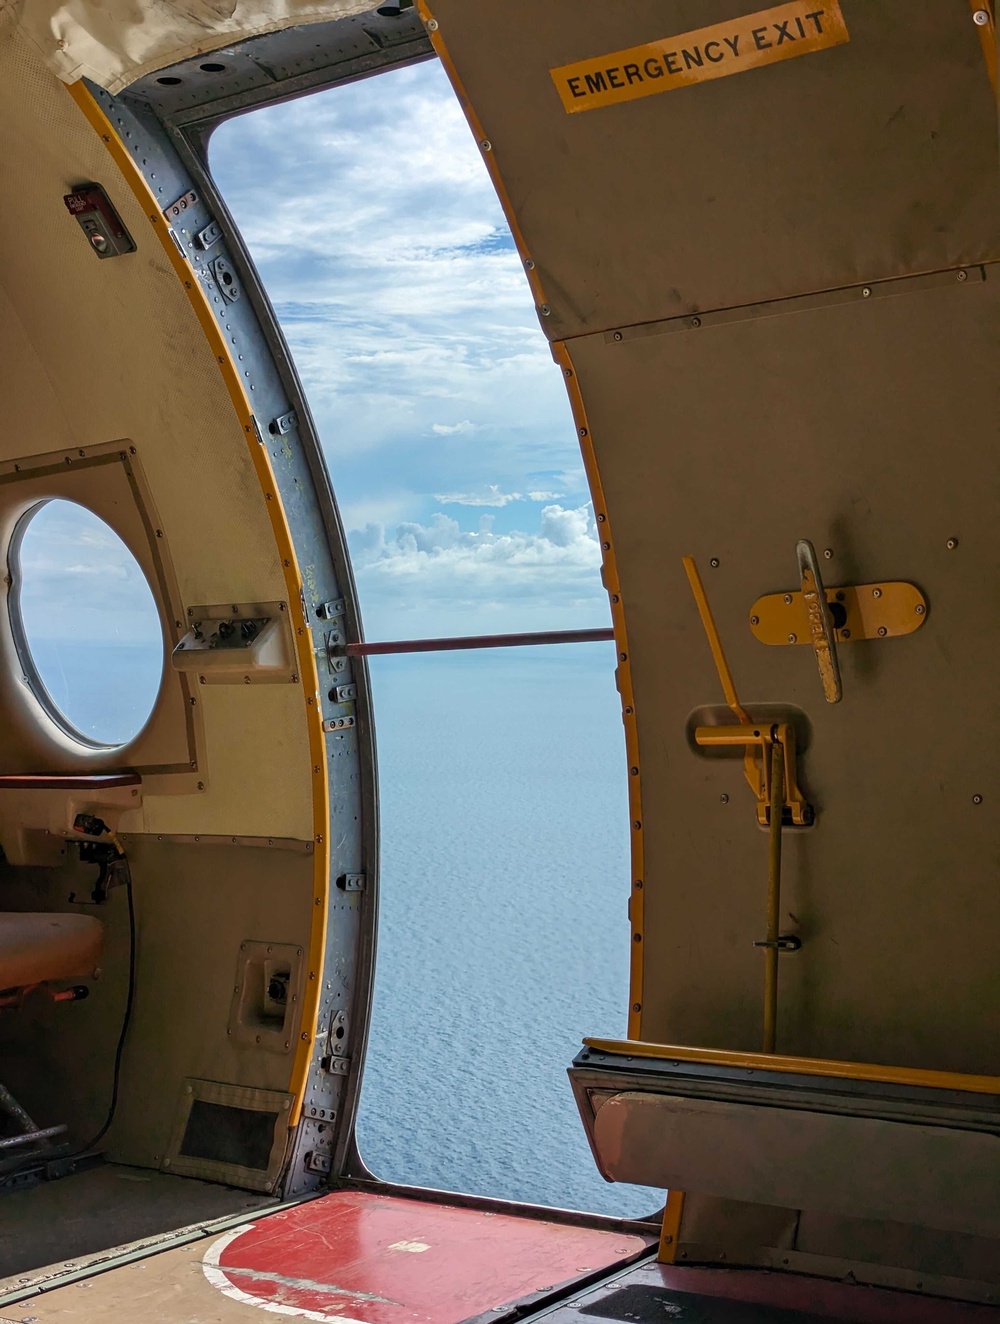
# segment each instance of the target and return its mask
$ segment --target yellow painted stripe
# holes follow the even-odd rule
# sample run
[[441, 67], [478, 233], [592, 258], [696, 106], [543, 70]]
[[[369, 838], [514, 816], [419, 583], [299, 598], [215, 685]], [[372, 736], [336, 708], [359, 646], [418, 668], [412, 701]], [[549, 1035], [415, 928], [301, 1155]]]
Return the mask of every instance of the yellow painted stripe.
[[68, 86], [68, 91], [109, 152], [124, 181], [142, 207], [194, 311], [229, 394], [256, 473], [282, 563], [290, 620], [294, 633], [300, 681], [305, 705], [310, 750], [314, 840], [313, 907], [308, 953], [308, 975], [303, 996], [302, 1027], [291, 1070], [289, 1090], [295, 1096], [289, 1124], [294, 1127], [299, 1120], [313, 1054], [325, 951], [330, 860], [328, 836], [329, 792], [318, 675], [311, 637], [302, 607], [302, 577], [266, 447], [257, 440], [252, 411], [243, 388], [240, 373], [208, 299], [192, 268], [173, 243], [160, 204], [108, 117], [82, 81]]
[[675, 1262], [679, 1242], [685, 1195], [683, 1191], [670, 1190], [668, 1193], [662, 1223], [657, 1262], [671, 1264]]
[[741, 1052], [639, 1042], [588, 1038], [583, 1041], [585, 1046], [596, 1051], [642, 1058], [786, 1073], [1000, 1095], [1000, 1077], [987, 1076], [779, 1055]]
[[[563, 371], [594, 507], [602, 553], [604, 582], [610, 597], [614, 633], [618, 660], [618, 677], [625, 726], [631, 826], [632, 891], [630, 909], [632, 935], [628, 1033], [638, 1038], [641, 1033], [643, 956], [643, 909], [644, 887], [642, 821], [638, 737], [624, 613], [610, 525], [590, 429], [573, 362], [565, 342], [553, 342], [552, 354]], [[532, 294], [540, 309], [548, 306], [541, 278], [530, 255], [498, 165], [496, 154], [464, 87], [427, 0], [418, 0], [418, 10], [480, 148], [527, 276]]]

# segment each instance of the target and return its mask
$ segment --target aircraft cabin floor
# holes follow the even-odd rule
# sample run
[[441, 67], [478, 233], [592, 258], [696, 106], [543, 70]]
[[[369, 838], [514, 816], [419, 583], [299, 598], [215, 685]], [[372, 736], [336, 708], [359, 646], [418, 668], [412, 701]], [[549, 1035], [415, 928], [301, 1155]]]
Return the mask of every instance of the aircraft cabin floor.
[[198, 1237], [135, 1260], [94, 1266], [89, 1276], [51, 1280], [40, 1292], [0, 1290], [0, 1324], [96, 1324], [100, 1321], [142, 1319], [147, 1324], [259, 1324], [261, 1311], [336, 1324], [596, 1324], [667, 1324], [831, 1324], [983, 1324], [1000, 1318], [996, 1309], [786, 1273], [657, 1264], [655, 1228], [537, 1210], [496, 1208], [496, 1203], [368, 1188], [343, 1190], [241, 1219], [228, 1218]]
[[46, 1266], [62, 1267], [101, 1252], [225, 1216], [254, 1211], [275, 1203], [272, 1197], [145, 1169], [102, 1163], [52, 1182], [44, 1182], [25, 1190], [0, 1192], [0, 1296], [18, 1285], [18, 1279]]

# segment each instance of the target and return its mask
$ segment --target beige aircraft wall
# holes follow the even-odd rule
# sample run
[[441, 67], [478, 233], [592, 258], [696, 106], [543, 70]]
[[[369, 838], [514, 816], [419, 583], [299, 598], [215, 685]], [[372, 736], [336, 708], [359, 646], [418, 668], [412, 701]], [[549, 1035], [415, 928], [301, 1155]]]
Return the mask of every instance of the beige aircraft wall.
[[[739, 19], [774, 39], [773, 15], [730, 0], [571, 0], [428, 0], [421, 12], [472, 113], [473, 128], [506, 202], [545, 326], [566, 372], [592, 477], [619, 640], [633, 802], [631, 1035], [649, 1041], [754, 1050], [761, 1046], [765, 912], [767, 845], [738, 761], [709, 758], [693, 749], [689, 729], [705, 708], [724, 721], [723, 697], [680, 559], [696, 556], [743, 701], [752, 713], [798, 713], [801, 782], [818, 815], [815, 828], [786, 833], [781, 931], [801, 938], [801, 951], [780, 958], [779, 1052], [986, 1073], [998, 1070], [1000, 900], [996, 891], [997, 703], [992, 661], [1000, 644], [996, 540], [1000, 219], [996, 111], [978, 30], [963, 0], [842, 0], [848, 41], [728, 76], [567, 113], [551, 70], [592, 58], [624, 84], [625, 50], [662, 39], [664, 54], [698, 44], [678, 34]], [[911, 580], [929, 602], [925, 626], [904, 638], [841, 643], [844, 702], [827, 705], [811, 648], [758, 643], [748, 619], [759, 595], [798, 590], [795, 544], [812, 539], [830, 586]]]
[[[0, 523], [14, 462], [64, 451], [70, 461], [52, 493], [84, 501], [121, 531], [148, 569], [150, 554], [127, 488], [83, 463], [111, 443], [126, 443], [147, 510], [161, 532], [154, 549], [170, 590], [164, 613], [168, 651], [185, 630], [188, 605], [281, 601], [289, 595], [278, 548], [241, 425], [194, 313], [147, 219], [72, 97], [15, 28], [13, 8], [0, 13]], [[112, 1158], [158, 1167], [164, 1162], [189, 1076], [257, 1090], [288, 1090], [300, 1026], [273, 1052], [235, 1041], [228, 1027], [242, 941], [308, 947], [314, 916], [313, 781], [303, 684], [184, 686], [170, 670], [151, 724], [171, 749], [187, 748], [189, 720], [197, 768], [144, 777], [142, 810], [124, 820], [137, 917], [136, 999], [123, 1062], [120, 1103], [114, 1127], [103, 1144]], [[43, 1125], [68, 1121], [72, 1143], [87, 1143], [106, 1115], [127, 983], [129, 941], [124, 894], [116, 891], [99, 915], [107, 926], [102, 978], [78, 1007], [36, 1001], [0, 1024], [0, 1076]], [[0, 607], [0, 772], [49, 772], [133, 764], [138, 746], [95, 756], [46, 734], [12, 667], [7, 612]], [[63, 203], [63, 195], [86, 180], [103, 184], [139, 247], [131, 256], [100, 262]], [[57, 867], [0, 868], [0, 908], [66, 910], [68, 894], [92, 886], [95, 869], [72, 864]]]

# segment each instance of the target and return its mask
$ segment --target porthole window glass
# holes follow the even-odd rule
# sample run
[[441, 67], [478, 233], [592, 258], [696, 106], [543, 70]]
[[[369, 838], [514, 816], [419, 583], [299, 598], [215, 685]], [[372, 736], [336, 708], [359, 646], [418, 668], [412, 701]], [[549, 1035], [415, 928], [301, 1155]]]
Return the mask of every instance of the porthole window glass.
[[115, 531], [94, 513], [73, 502], [52, 498], [29, 511], [18, 525], [10, 548], [11, 622], [25, 680], [49, 715], [74, 738], [89, 746], [117, 746], [129, 742], [143, 728], [155, 704], [163, 674], [164, 648], [159, 612], [151, 588], [136, 558]]

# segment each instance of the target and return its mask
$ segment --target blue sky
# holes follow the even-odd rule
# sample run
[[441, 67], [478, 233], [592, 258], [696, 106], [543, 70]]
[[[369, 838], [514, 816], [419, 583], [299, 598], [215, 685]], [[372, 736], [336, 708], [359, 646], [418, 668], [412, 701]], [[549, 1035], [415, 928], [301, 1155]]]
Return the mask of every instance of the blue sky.
[[218, 128], [209, 147], [212, 170], [262, 273], [307, 390], [350, 540], [367, 634], [372, 638], [603, 625], [609, 619], [592, 512], [562, 379], [541, 333], [529, 289], [480, 154], [441, 67], [432, 61], [241, 117]]

